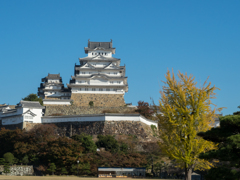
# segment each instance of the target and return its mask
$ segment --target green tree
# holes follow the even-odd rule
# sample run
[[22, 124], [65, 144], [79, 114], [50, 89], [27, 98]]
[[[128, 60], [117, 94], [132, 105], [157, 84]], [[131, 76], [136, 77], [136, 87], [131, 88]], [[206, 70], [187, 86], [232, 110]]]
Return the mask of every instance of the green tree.
[[3, 157], [4, 158], [6, 163], [13, 164], [15, 159], [14, 160], [14, 155], [10, 152], [8, 152], [4, 154]]
[[22, 98], [22, 100], [29, 101], [39, 101], [40, 104], [43, 105], [43, 101], [42, 98], [38, 98], [38, 96], [36, 94], [32, 93], [30, 94], [24, 98]]
[[240, 148], [239, 150], [240, 144], [240, 115], [226, 115], [228, 116], [219, 117], [220, 121], [220, 127], [214, 128], [206, 132], [202, 132], [198, 134], [200, 136], [207, 140], [218, 144], [218, 149], [216, 150], [209, 151], [201, 155], [200, 157], [209, 160], [217, 159], [223, 164], [219, 166], [210, 170], [207, 176], [208, 179], [216, 180], [219, 179], [219, 175], [221, 174], [225, 174], [225, 176], [222, 176], [222, 180], [225, 177], [233, 177], [230, 179], [239, 179], [240, 177], [240, 173], [236, 173], [235, 171], [232, 171], [232, 169], [240, 168]]
[[53, 176], [55, 171], [56, 171], [56, 167], [55, 163], [50, 163], [49, 169], [47, 169], [50, 173], [51, 171]]
[[88, 135], [87, 135], [83, 133], [84, 134], [78, 135], [71, 136], [73, 137], [71, 138], [81, 143], [81, 146], [85, 148], [83, 152], [84, 153], [92, 152], [96, 152], [97, 148], [97, 147], [93, 140], [92, 141], [92, 136]]
[[66, 168], [64, 167], [61, 168], [61, 173], [65, 175], [69, 173], [68, 172]]
[[211, 150], [215, 148], [214, 143], [205, 140], [197, 135], [197, 133], [206, 131], [210, 129], [216, 117], [216, 111], [222, 109], [211, 109], [212, 104], [211, 99], [215, 97], [214, 91], [217, 89], [215, 86], [211, 87], [211, 83], [204, 82], [203, 86], [198, 86], [192, 75], [188, 76], [180, 72], [178, 74], [178, 80], [172, 72], [172, 76], [169, 70], [166, 75], [166, 81], [160, 92], [161, 96], [159, 103], [158, 110], [162, 113], [157, 115], [159, 122], [159, 134], [162, 140], [159, 144], [162, 151], [166, 153], [170, 158], [175, 160], [181, 167], [185, 168], [185, 180], [191, 180], [192, 169], [198, 170], [209, 169], [214, 165], [208, 161], [198, 158], [199, 154]]
[[3, 172], [7, 174], [10, 173], [10, 166], [7, 162], [4, 166], [4, 171]]
[[97, 140], [96, 144], [98, 148], [102, 147], [106, 149], [105, 150], [113, 152], [118, 152], [119, 150], [119, 145], [117, 141], [114, 137], [115, 136], [107, 135], [99, 135], [97, 136], [98, 138], [98, 142]]
[[22, 163], [26, 165], [29, 163], [29, 160], [27, 155], [25, 155], [22, 160]]
[[4, 165], [5, 163], [5, 159], [4, 158], [0, 158], [0, 165]]

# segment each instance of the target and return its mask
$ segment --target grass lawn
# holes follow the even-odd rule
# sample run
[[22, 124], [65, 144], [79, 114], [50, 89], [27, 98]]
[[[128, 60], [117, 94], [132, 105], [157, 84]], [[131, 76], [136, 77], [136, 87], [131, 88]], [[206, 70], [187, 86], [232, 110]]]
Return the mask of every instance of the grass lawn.
[[[6, 176], [0, 175], [0, 180], [55, 180], [59, 179], [62, 180], [108, 180], [125, 179], [130, 179], [128, 178], [87, 178], [87, 177], [85, 178], [73, 176]], [[143, 179], [135, 179], [135, 178], [132, 180], [145, 180]], [[171, 180], [169, 179], [164, 179], [167, 180]]]

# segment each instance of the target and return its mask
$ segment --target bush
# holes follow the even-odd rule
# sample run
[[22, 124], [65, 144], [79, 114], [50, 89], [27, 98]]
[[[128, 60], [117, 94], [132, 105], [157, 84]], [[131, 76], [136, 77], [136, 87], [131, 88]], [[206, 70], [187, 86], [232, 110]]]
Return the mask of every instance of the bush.
[[138, 104], [136, 112], [140, 113], [141, 115], [149, 119], [151, 119], [154, 112], [152, 109], [151, 110], [148, 103], [143, 101], [139, 101]]
[[119, 145], [117, 141], [114, 137], [115, 136], [108, 135], [102, 136], [104, 135], [100, 135], [96, 136], [98, 137], [98, 142], [97, 140], [96, 144], [99, 149], [100, 147], [104, 147], [106, 151], [117, 152], [119, 151]]
[[82, 135], [76, 135], [72, 136], [72, 140], [73, 139], [81, 143], [81, 146], [84, 147], [85, 150], [82, 152], [86, 153], [91, 152], [96, 152], [97, 148], [97, 147], [92, 139], [92, 136], [84, 134], [80, 134]]
[[93, 107], [94, 106], [94, 102], [92, 101], [90, 101], [89, 104], [90, 107]]
[[115, 110], [103, 110], [102, 113], [119, 113], [119, 111]]
[[12, 153], [8, 152], [4, 154], [3, 157], [4, 158], [6, 163], [13, 164], [14, 160], [14, 155]]

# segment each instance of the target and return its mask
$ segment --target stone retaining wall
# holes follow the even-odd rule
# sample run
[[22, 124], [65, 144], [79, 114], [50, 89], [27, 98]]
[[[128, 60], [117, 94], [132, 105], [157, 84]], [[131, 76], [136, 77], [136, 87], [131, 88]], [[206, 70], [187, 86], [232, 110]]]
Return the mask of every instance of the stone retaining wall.
[[107, 107], [116, 107], [123, 106], [125, 105], [124, 96], [123, 94], [88, 94], [72, 93], [71, 98], [73, 100], [73, 104], [76, 106], [89, 106], [89, 102], [93, 100], [94, 106]]
[[135, 108], [131, 107], [81, 107], [73, 105], [72, 106], [64, 105], [59, 106], [55, 106], [51, 105], [53, 106], [46, 106], [45, 113], [44, 117], [45, 116], [49, 116], [58, 114], [59, 115], [72, 115], [89, 114], [100, 114], [105, 112], [106, 113], [133, 113], [135, 112]]
[[150, 126], [140, 122], [128, 121], [106, 121], [104, 122], [98, 121], [94, 122], [70, 122], [54, 123], [58, 128], [58, 134], [61, 136], [67, 136], [71, 137], [72, 135], [84, 133], [90, 135], [100, 135], [98, 134], [105, 135], [133, 135], [137, 137], [141, 142], [144, 142], [155, 141], [156, 139]]
[[30, 175], [34, 175], [32, 174], [34, 173], [33, 166], [23, 165], [16, 165], [10, 166], [10, 173], [7, 173], [7, 174], [3, 172], [4, 170], [4, 166], [2, 165], [0, 165], [0, 173], [1, 171], [3, 175], [16, 176]]

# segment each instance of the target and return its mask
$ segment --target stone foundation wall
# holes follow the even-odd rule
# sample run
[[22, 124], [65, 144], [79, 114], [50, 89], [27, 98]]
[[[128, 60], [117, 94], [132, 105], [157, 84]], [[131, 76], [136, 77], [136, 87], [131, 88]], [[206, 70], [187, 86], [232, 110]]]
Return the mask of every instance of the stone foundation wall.
[[0, 173], [1, 171], [3, 175], [16, 176], [30, 175], [34, 175], [32, 174], [34, 173], [33, 166], [23, 165], [16, 165], [10, 166], [10, 173], [7, 173], [7, 174], [2, 171], [4, 171], [4, 167], [2, 164], [0, 167]]
[[131, 107], [83, 107], [83, 106], [81, 107], [73, 105], [72, 106], [64, 105], [55, 106], [51, 105], [53, 106], [46, 106], [45, 111], [45, 115], [43, 116], [59, 115], [73, 115], [88, 114], [92, 114], [111, 113], [133, 113], [135, 112], [135, 108]]
[[72, 135], [84, 133], [92, 136], [101, 134], [102, 135], [131, 135], [135, 136], [142, 142], [156, 141], [157, 140], [154, 136], [153, 132], [150, 126], [146, 125], [145, 124], [140, 122], [126, 121], [108, 121], [102, 122], [97, 121], [99, 122], [70, 122], [54, 123], [58, 128], [58, 134], [61, 136], [67, 136], [71, 137]]
[[125, 105], [124, 96], [123, 94], [88, 94], [72, 93], [71, 98], [73, 100], [73, 104], [76, 106], [89, 106], [89, 102], [93, 100], [94, 106], [107, 107], [116, 107], [123, 106]]
[[[89, 135], [96, 136], [95, 137], [100, 134], [103, 135], [116, 135], [114, 136], [123, 135], [132, 135], [137, 137], [140, 142], [156, 142], [157, 140], [154, 135], [156, 135], [155, 134], [151, 128], [151, 127], [141, 122], [131, 121], [94, 121], [92, 122], [68, 122], [54, 123], [57, 127], [58, 134], [61, 136], [66, 136], [70, 137], [76, 134], [79, 134], [84, 133]], [[22, 128], [27, 130], [28, 131], [30, 130], [35, 126], [40, 124], [35, 123], [31, 123], [26, 122], [22, 123], [21, 122], [21, 127], [16, 126], [18, 125], [11, 125], [11, 129], [9, 126], [1, 126], [12, 130], [13, 130], [17, 128], [22, 129]]]

